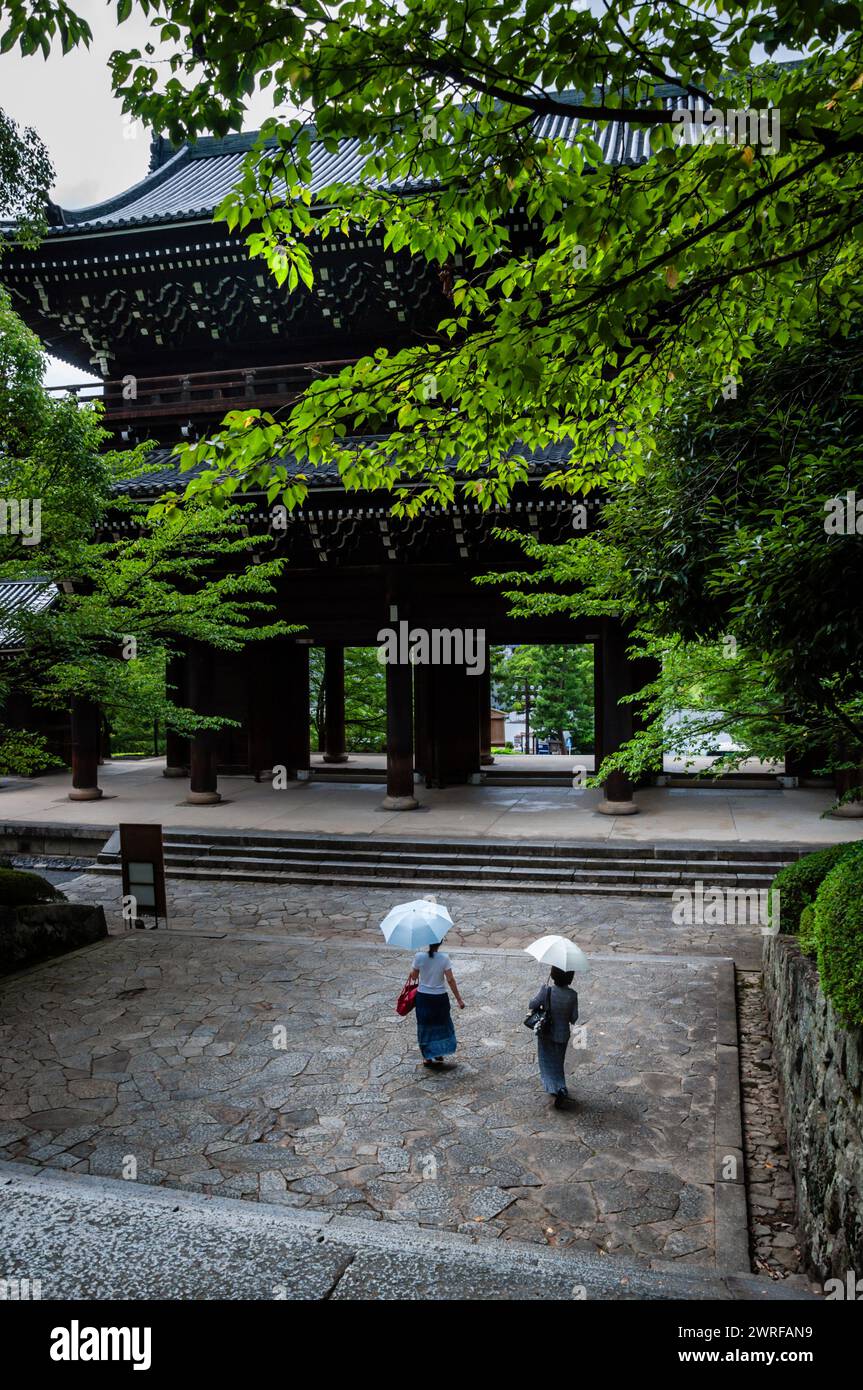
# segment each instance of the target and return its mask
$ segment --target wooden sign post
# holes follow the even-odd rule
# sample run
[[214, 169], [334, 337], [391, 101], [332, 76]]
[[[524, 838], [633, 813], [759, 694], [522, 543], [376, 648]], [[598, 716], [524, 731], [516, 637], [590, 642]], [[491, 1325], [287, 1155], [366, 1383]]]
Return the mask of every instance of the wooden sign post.
[[124, 916], [134, 927], [144, 927], [143, 916], [154, 917], [153, 927], [157, 928], [161, 917], [167, 926], [167, 912], [162, 835], [162, 825], [122, 823], [119, 826], [124, 906]]

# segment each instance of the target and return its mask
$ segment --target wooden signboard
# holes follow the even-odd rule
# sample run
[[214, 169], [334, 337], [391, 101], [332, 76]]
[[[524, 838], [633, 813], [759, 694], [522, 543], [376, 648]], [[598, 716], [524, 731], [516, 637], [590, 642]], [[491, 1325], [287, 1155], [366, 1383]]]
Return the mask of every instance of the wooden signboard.
[[131, 919], [133, 925], [138, 925], [138, 919], [147, 916], [155, 917], [154, 926], [158, 926], [159, 919], [167, 920], [164, 861], [161, 825], [121, 823], [119, 827], [124, 900], [134, 899], [134, 912]]

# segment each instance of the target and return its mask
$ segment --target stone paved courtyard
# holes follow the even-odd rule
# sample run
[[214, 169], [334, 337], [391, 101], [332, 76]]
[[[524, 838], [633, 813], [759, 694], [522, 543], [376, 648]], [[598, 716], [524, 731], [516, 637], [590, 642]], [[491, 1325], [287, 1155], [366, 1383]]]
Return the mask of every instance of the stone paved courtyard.
[[[391, 890], [169, 880], [170, 931], [126, 931], [120, 913], [120, 881], [109, 875], [61, 875], [69, 899], [104, 904], [112, 939], [0, 983], [0, 1161], [100, 1177], [136, 1176], [144, 1184], [434, 1230], [682, 1265], [748, 1267], [744, 1210], [714, 1179], [718, 1158], [741, 1143], [732, 1137], [739, 1107], [732, 957], [738, 968], [738, 1000], [744, 1013], [761, 965], [758, 928], [675, 925], [669, 900], [467, 892], [446, 895], [456, 925], [447, 939], [469, 1008], [457, 1016], [459, 1066], [447, 1074], [430, 1074], [420, 1066], [413, 1019], [398, 1020], [393, 1003], [407, 971], [407, 954], [383, 949], [377, 925], [394, 900]], [[792, 1201], [772, 1067], [760, 1016], [752, 1015], [741, 1049], [752, 1251], [757, 1267], [782, 1277], [798, 1268]], [[568, 1053], [574, 1110], [555, 1113], [539, 1086], [532, 1041], [521, 1025], [527, 1000], [543, 975], [520, 948], [549, 929], [573, 935], [592, 957], [592, 973], [578, 981], [586, 1046]]]
[[181, 934], [134, 933], [38, 968], [5, 984], [0, 1042], [4, 1080], [0, 1125], [0, 1157], [120, 1178], [134, 1159], [139, 1181], [462, 1230], [538, 1242], [707, 1262], [712, 1251], [716, 961], [600, 957], [581, 994], [588, 1048], [570, 1055], [576, 1106], [570, 1114], [549, 1109], [536, 1075], [532, 1041], [520, 1025], [526, 998], [537, 982], [537, 968], [517, 952], [458, 951], [456, 969], [470, 1008], [459, 1016], [459, 1066], [447, 1074], [428, 1074], [418, 1063], [413, 1020], [398, 1020], [392, 1006], [406, 968], [402, 954], [360, 945], [266, 941], [235, 937], [204, 942]]

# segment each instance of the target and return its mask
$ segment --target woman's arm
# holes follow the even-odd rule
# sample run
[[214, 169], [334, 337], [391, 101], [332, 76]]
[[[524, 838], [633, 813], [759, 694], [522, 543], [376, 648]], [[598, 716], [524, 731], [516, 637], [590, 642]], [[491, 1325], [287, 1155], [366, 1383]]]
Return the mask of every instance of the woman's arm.
[[415, 967], [411, 971], [408, 978], [408, 982], [411, 984], [415, 984], [419, 979], [420, 974], [419, 969]]
[[452, 970], [450, 969], [445, 972], [445, 977], [450, 988], [457, 1002], [460, 1009], [464, 1009], [465, 1005], [460, 993]]

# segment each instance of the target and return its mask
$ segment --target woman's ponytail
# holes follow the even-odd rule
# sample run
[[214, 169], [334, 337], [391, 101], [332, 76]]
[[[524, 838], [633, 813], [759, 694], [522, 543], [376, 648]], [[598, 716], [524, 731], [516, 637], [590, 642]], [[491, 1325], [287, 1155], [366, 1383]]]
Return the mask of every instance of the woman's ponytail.
[[428, 950], [428, 954], [431, 958], [438, 951], [440, 943], [430, 943]]

